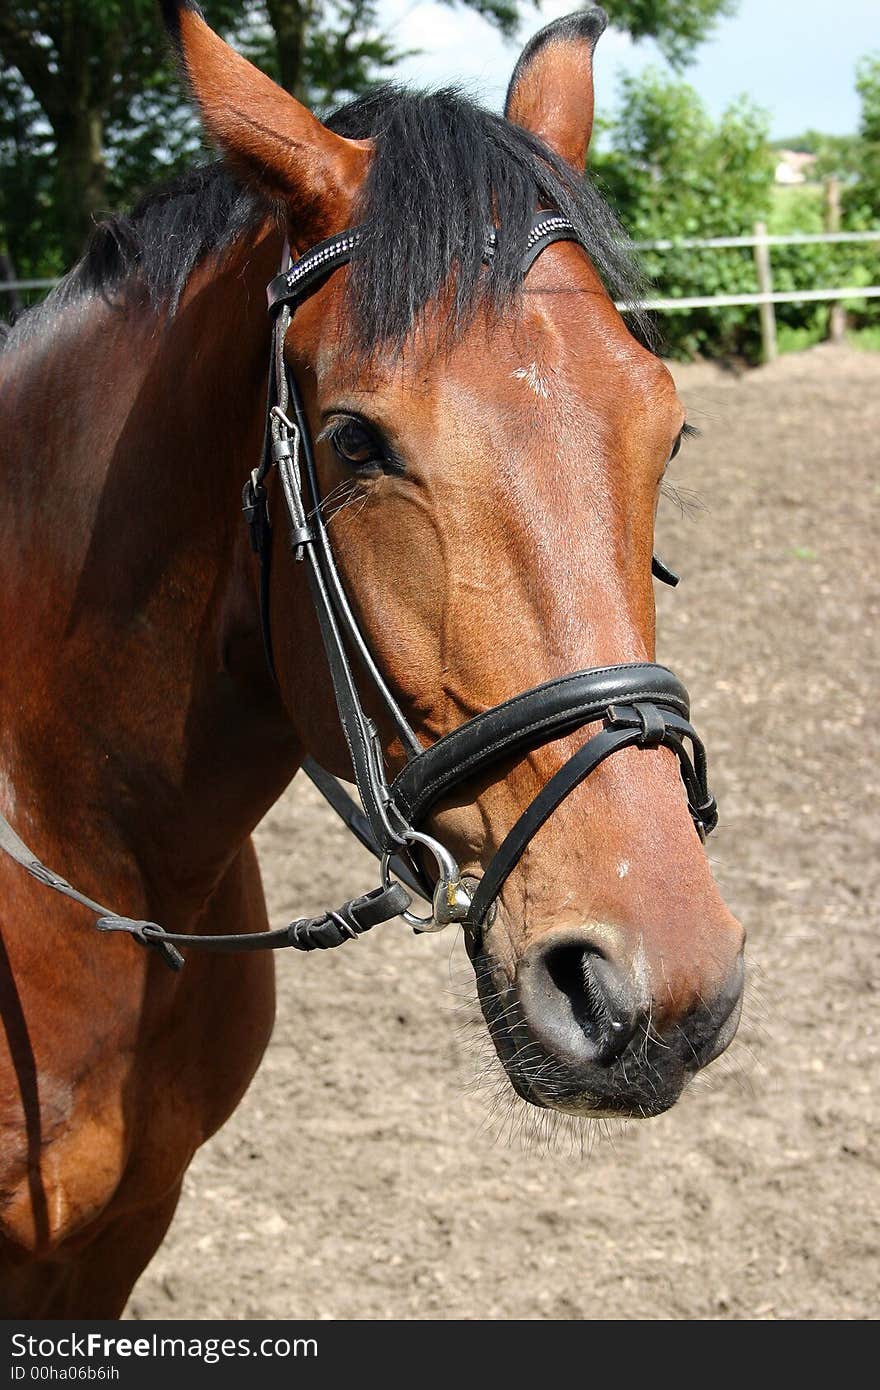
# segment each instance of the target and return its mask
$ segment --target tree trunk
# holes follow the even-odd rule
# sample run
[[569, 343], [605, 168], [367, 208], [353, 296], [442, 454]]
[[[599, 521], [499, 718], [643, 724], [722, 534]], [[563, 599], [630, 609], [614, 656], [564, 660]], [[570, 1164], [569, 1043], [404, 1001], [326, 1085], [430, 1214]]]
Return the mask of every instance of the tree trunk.
[[95, 222], [106, 210], [105, 195], [106, 169], [103, 150], [104, 112], [72, 102], [69, 110], [53, 122], [56, 145], [55, 194], [60, 236], [66, 264], [71, 265], [82, 253], [84, 245]]
[[[5, 303], [0, 303], [0, 322], [7, 318], [12, 319], [22, 311], [23, 303], [20, 293], [17, 289], [6, 289], [2, 297]], [[17, 278], [14, 263], [8, 252], [0, 247], [0, 278], [7, 285], [13, 284]]]
[[268, 0], [268, 14], [276, 38], [281, 86], [303, 101], [305, 95], [304, 86], [303, 59], [308, 25], [312, 15], [312, 7], [308, 0]]

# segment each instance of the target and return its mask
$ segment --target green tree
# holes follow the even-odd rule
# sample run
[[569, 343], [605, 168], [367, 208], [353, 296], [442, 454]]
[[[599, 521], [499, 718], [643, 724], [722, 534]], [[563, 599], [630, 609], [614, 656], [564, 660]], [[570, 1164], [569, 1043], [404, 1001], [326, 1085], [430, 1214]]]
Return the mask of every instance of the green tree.
[[[5, 133], [15, 126], [22, 141], [22, 159], [4, 157], [4, 176], [19, 182], [26, 166], [35, 178], [35, 187], [49, 187], [56, 246], [65, 262], [75, 258], [94, 216], [106, 208], [108, 201], [108, 148], [131, 120], [133, 105], [170, 92], [173, 79], [153, 0], [35, 0], [31, 3], [5, 3], [0, 11], [0, 56], [6, 70], [0, 93], [0, 131]], [[241, 13], [244, 0], [217, 0], [219, 21], [227, 24]], [[44, 170], [33, 167], [46, 162], [52, 167], [48, 186]], [[8, 156], [8, 133], [2, 153]]]
[[858, 177], [861, 163], [861, 143], [857, 136], [824, 134], [817, 137], [816, 154], [816, 163], [813, 177], [819, 182], [832, 178], [848, 182]]
[[[403, 55], [381, 28], [377, 0], [291, 0], [266, 0], [265, 5], [252, 5], [248, 31], [239, 34], [241, 48], [261, 67], [301, 100], [321, 111], [361, 94], [390, 71]], [[260, 22], [264, 10], [269, 22]]]
[[[13, 261], [20, 274], [54, 274], [77, 257], [94, 218], [128, 203], [162, 172], [173, 173], [199, 155], [200, 127], [180, 90], [154, 0], [2, 0], [0, 7], [0, 255]], [[202, 0], [209, 22], [297, 95], [324, 110], [361, 92], [388, 74], [402, 55], [381, 26], [381, 0]], [[673, 65], [685, 62], [719, 16], [731, 12], [737, 0], [606, 0], [613, 24], [638, 39], [652, 34]], [[450, 4], [467, 4], [508, 37], [516, 32], [520, 16], [519, 0], [444, 0]]]
[[862, 59], [857, 68], [856, 85], [861, 101], [856, 176], [844, 199], [844, 211], [850, 225], [873, 227], [880, 223], [880, 55], [871, 55]]
[[[52, 133], [34, 97], [11, 71], [0, 73], [0, 252], [4, 262], [0, 270], [0, 279], [59, 273], [61, 259], [44, 256], [44, 248], [53, 244], [55, 237], [52, 195]], [[0, 302], [0, 317], [9, 305]], [[12, 300], [12, 307], [20, 307]]]
[[[623, 78], [617, 116], [603, 123], [604, 142], [590, 162], [628, 231], [636, 241], [677, 240], [749, 233], [756, 219], [768, 216], [773, 182], [773, 157], [768, 143], [767, 116], [744, 99], [732, 104], [717, 123], [711, 119], [693, 87], [651, 68], [641, 76]], [[751, 252], [683, 249], [644, 252], [645, 270], [662, 297], [674, 298], [756, 290]], [[759, 347], [756, 317], [752, 309], [735, 307], [669, 312], [659, 321], [667, 352], [681, 356], [703, 355], [756, 357]]]
[[592, 165], [609, 191], [627, 229], [635, 239], [694, 237], [742, 232], [768, 211], [773, 167], [766, 114], [743, 98], [729, 107], [718, 122], [713, 122], [693, 87], [653, 68], [639, 75], [622, 77], [617, 114], [602, 124], [607, 152], [596, 152]]
[[811, 178], [819, 182], [832, 177], [844, 180], [852, 179], [857, 176], [861, 160], [861, 142], [857, 134], [833, 135], [811, 128], [796, 136], [774, 139], [770, 145], [774, 151], [790, 150], [816, 156], [816, 163]]
[[739, 0], [605, 0], [604, 6], [614, 27], [624, 31], [637, 40], [649, 37], [654, 38], [667, 61], [675, 68], [683, 68], [692, 58], [695, 50], [709, 35], [718, 19], [735, 13]]
[[[266, 9], [271, 27], [271, 43], [253, 44], [251, 50], [282, 85], [302, 99], [330, 104], [342, 96], [357, 94], [366, 84], [367, 75], [393, 65], [400, 57], [380, 30], [378, 7], [374, 0], [266, 0], [265, 6], [255, 5], [251, 9]], [[611, 24], [636, 39], [653, 37], [672, 66], [680, 67], [691, 59], [696, 48], [709, 34], [718, 18], [734, 13], [740, 0], [605, 0]], [[521, 7], [517, 0], [442, 0], [451, 7], [464, 2], [505, 35], [513, 38], [520, 23]]]
[[[95, 218], [134, 199], [158, 174], [174, 172], [192, 160], [200, 150], [200, 126], [180, 88], [155, 0], [4, 0], [0, 12], [0, 166], [0, 253], [22, 273], [53, 274], [75, 260]], [[324, 107], [357, 94], [389, 71], [400, 55], [379, 26], [376, 0], [205, 0], [203, 7], [210, 23], [300, 96]], [[514, 0], [465, 0], [509, 32], [517, 16]]]

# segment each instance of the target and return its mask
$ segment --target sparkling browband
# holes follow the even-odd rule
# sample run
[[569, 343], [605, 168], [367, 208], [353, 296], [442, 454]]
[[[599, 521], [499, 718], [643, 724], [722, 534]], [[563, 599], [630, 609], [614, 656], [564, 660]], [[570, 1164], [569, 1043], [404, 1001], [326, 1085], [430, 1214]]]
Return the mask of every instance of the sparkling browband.
[[[273, 311], [285, 304], [293, 306], [314, 290], [319, 282], [350, 260], [363, 235], [361, 228], [351, 228], [331, 237], [309, 250], [286, 270], [271, 281], [267, 290], [268, 307]], [[539, 214], [526, 239], [522, 265], [523, 274], [527, 271], [542, 249], [551, 241], [566, 240], [577, 241], [577, 233], [573, 225], [560, 215], [548, 213], [545, 217]], [[497, 234], [494, 228], [489, 228], [485, 234], [483, 255], [486, 262], [492, 261], [497, 245]]]

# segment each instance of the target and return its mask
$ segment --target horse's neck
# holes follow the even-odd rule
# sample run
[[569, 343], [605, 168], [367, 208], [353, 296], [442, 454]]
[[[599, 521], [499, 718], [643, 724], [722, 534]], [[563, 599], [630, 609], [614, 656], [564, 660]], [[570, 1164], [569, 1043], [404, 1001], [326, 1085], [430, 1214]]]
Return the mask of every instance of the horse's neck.
[[0, 524], [0, 643], [0, 727], [5, 775], [36, 828], [60, 814], [71, 832], [130, 846], [146, 882], [178, 885], [198, 902], [296, 767], [296, 749], [265, 672], [251, 559], [238, 505], [241, 483], [259, 454], [269, 343], [263, 293], [277, 250], [263, 242], [247, 265], [235, 258], [222, 270], [197, 269], [176, 314], [163, 326], [146, 310], [123, 313], [93, 298], [63, 310], [42, 340], [35, 337], [8, 364], [0, 407], [8, 421], [9, 456], [4, 462], [6, 502]]

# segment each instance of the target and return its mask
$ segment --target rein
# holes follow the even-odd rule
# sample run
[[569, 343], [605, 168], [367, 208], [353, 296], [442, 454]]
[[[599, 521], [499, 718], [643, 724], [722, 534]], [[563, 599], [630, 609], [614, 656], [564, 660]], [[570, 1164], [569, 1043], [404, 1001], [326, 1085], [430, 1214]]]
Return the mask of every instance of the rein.
[[[260, 613], [268, 667], [275, 677], [269, 613], [272, 531], [265, 483], [271, 470], [278, 469], [294, 561], [305, 566], [361, 806], [310, 756], [302, 768], [358, 840], [380, 860], [380, 885], [318, 917], [298, 919], [281, 929], [251, 934], [212, 936], [166, 932], [159, 924], [116, 915], [40, 863], [0, 813], [0, 847], [39, 881], [97, 913], [98, 930], [126, 932], [143, 945], [157, 949], [174, 970], [185, 963], [178, 946], [218, 952], [285, 948], [326, 949], [357, 937], [381, 922], [400, 916], [419, 932], [436, 931], [460, 921], [477, 942], [504, 884], [538, 830], [567, 797], [609, 757], [624, 747], [669, 747], [676, 754], [694, 825], [703, 840], [717, 824], [716, 804], [707, 786], [705, 749], [689, 721], [689, 696], [673, 672], [656, 663], [631, 663], [584, 670], [542, 683], [478, 715], [424, 749], [405, 717], [373, 657], [349, 603], [324, 522], [312, 438], [299, 390], [285, 357], [284, 344], [295, 308], [336, 270], [351, 260], [362, 233], [352, 228], [316, 245], [272, 280], [267, 290], [273, 330], [263, 457], [246, 482], [241, 503], [260, 570]], [[419, 827], [433, 806], [462, 783], [498, 764], [599, 720], [603, 725], [550, 779], [512, 827], [479, 880], [464, 878], [450, 850]], [[352, 665], [353, 655], [387, 710], [407, 759], [403, 769], [389, 783], [379, 733], [362, 705]], [[545, 248], [559, 240], [578, 241], [574, 227], [558, 214], [536, 213], [523, 253], [523, 277]], [[655, 556], [651, 564], [655, 577], [674, 585], [678, 577]], [[414, 892], [432, 904], [425, 918], [410, 912]], [[432, 883], [416, 857], [421, 851], [431, 858], [437, 878]], [[490, 262], [495, 250], [495, 231], [488, 231], [483, 258]]]

